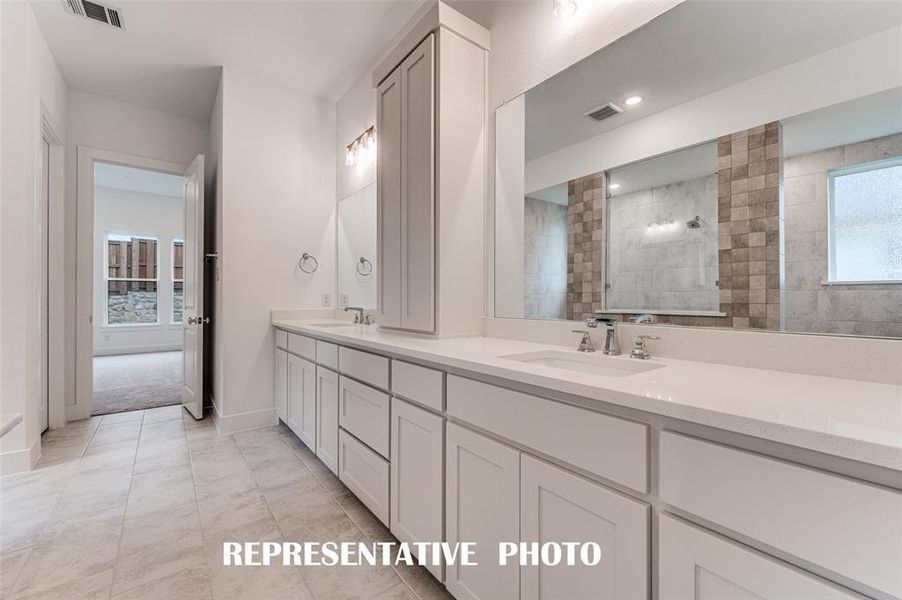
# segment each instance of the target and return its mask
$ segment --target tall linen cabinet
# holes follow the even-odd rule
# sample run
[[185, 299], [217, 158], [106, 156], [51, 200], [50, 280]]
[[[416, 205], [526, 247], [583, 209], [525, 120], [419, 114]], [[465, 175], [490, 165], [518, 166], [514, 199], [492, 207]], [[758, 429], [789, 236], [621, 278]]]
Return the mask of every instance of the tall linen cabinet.
[[488, 31], [442, 3], [436, 5], [373, 73], [377, 89], [377, 193], [378, 323], [383, 327], [446, 335], [480, 332], [484, 305], [486, 143]]

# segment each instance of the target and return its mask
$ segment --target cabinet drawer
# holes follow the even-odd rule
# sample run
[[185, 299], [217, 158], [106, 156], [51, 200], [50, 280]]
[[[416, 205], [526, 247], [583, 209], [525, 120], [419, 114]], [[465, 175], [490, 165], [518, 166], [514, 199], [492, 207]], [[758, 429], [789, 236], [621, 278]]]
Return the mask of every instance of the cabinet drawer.
[[390, 422], [389, 418], [390, 402], [389, 395], [385, 393], [360, 383], [341, 376], [339, 384], [339, 424], [345, 429], [385, 457], [389, 457], [389, 436]]
[[384, 357], [340, 346], [339, 353], [339, 369], [341, 373], [370, 384], [384, 390], [389, 390], [389, 359]]
[[387, 527], [389, 524], [389, 462], [371, 450], [344, 430], [339, 430], [339, 478]]
[[902, 579], [898, 575], [902, 557], [902, 536], [887, 533], [902, 531], [902, 493], [897, 492], [670, 432], [662, 432], [660, 445], [661, 499], [667, 503], [780, 550], [893, 596], [902, 597]]
[[661, 600], [683, 600], [687, 598], [702, 600], [721, 600], [725, 598], [742, 598], [783, 599], [787, 598], [829, 600], [850, 600], [860, 597], [813, 576], [795, 569], [786, 564], [665, 514], [660, 514], [659, 521], [659, 595]]
[[338, 371], [338, 345], [318, 340], [316, 342], [316, 362], [331, 369]]
[[312, 338], [293, 333], [288, 333], [288, 351], [293, 354], [300, 356], [311, 361], [316, 361], [316, 341]]
[[585, 470], [642, 492], [648, 492], [647, 457], [647, 426], [534, 396], [450, 375], [447, 380], [447, 412], [451, 415]]
[[444, 408], [443, 393], [443, 372], [396, 360], [391, 362], [391, 378], [392, 392], [404, 398], [417, 402], [441, 412]]
[[288, 349], [288, 333], [283, 330], [275, 329], [275, 343], [276, 347], [286, 350]]

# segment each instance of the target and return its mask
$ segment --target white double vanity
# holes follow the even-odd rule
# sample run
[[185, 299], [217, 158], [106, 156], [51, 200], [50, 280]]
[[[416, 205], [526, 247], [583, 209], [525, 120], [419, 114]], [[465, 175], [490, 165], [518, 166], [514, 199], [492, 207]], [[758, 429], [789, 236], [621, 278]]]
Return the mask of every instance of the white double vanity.
[[[685, 3], [497, 109], [493, 120], [486, 109], [489, 32], [439, 2], [373, 72], [377, 106], [376, 245], [377, 296], [375, 306], [349, 296], [375, 316], [376, 326], [274, 310], [277, 415], [401, 541], [477, 543], [477, 566], [444, 565], [429, 568], [458, 600], [543, 599], [902, 598], [902, 350], [897, 339], [832, 343], [824, 335], [781, 335], [760, 330], [902, 336], [902, 299], [891, 252], [893, 215], [853, 214], [902, 161], [902, 125], [889, 119], [865, 132], [855, 130], [861, 106], [886, 108], [901, 99], [902, 81], [878, 65], [898, 47], [901, 26], [884, 6], [786, 11], [784, 25], [826, 31], [817, 41], [770, 40], [769, 3]], [[499, 542], [600, 543], [603, 558], [597, 566], [499, 565]], [[576, 352], [581, 329], [614, 318], [623, 355]], [[685, 58], [673, 39], [714, 47], [735, 35], [736, 56], [713, 52]], [[854, 69], [861, 89], [822, 83], [826, 65], [839, 73]], [[881, 377], [863, 377], [843, 356], [884, 362]], [[651, 359], [628, 357], [638, 333], [665, 338], [649, 344]], [[876, 220], [866, 241], [843, 221]], [[875, 244], [871, 263], [847, 250]], [[873, 72], [859, 70], [863, 53], [875, 59]], [[845, 27], [850, 17], [861, 21], [861, 32]], [[709, 61], [687, 70], [681, 60]], [[495, 156], [485, 159], [492, 134]], [[338, 270], [355, 268], [356, 255]]]

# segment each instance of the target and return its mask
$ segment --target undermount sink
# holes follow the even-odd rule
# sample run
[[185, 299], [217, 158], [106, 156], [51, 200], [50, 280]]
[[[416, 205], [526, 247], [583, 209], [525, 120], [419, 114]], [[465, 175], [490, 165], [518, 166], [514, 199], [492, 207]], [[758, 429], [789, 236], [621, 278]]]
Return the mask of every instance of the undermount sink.
[[630, 358], [626, 356], [614, 357], [604, 355], [600, 353], [582, 354], [574, 352], [546, 350], [534, 352], [501, 356], [499, 358], [530, 364], [538, 365], [608, 377], [625, 377], [662, 368], [662, 364]]
[[335, 327], [353, 326], [355, 323], [345, 322], [324, 322], [320, 323], [310, 323], [311, 326], [328, 328]]

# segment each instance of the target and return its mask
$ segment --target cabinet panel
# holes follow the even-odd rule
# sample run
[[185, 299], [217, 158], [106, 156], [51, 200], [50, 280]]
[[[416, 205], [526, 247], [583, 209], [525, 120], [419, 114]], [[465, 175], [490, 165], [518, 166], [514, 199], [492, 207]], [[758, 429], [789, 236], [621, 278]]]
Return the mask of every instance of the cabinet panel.
[[389, 524], [389, 463], [343, 429], [339, 431], [339, 478], [387, 527]]
[[275, 329], [275, 343], [276, 347], [287, 350], [288, 346], [288, 333], [283, 330]]
[[313, 363], [290, 353], [287, 358], [288, 368], [288, 425], [294, 432], [311, 450], [315, 452], [315, 400], [316, 394], [315, 367]]
[[275, 404], [278, 418], [287, 424], [288, 410], [288, 355], [286, 350], [279, 348], [275, 348], [275, 369], [274, 378]]
[[[399, 540], [409, 542], [437, 542], [443, 539], [443, 456], [444, 448], [443, 429], [444, 419], [440, 417], [397, 398], [393, 398], [391, 416], [391, 531]], [[442, 567], [430, 564], [426, 566], [438, 580], [443, 580]]]
[[400, 65], [402, 133], [401, 204], [401, 328], [429, 332], [434, 331], [435, 289], [434, 274], [435, 213], [434, 192], [434, 34], [430, 34]]
[[320, 340], [316, 340], [316, 362], [325, 366], [333, 370], [338, 370], [338, 345]]
[[316, 358], [316, 343], [315, 339], [295, 333], [288, 333], [288, 351], [293, 354], [300, 356], [313, 362]]
[[339, 347], [339, 369], [341, 373], [349, 376], [384, 390], [389, 390], [389, 359], [382, 356], [345, 347]]
[[511, 448], [449, 422], [446, 427], [446, 535], [448, 543], [475, 542], [477, 566], [448, 565], [445, 584], [457, 600], [502, 600], [519, 598], [519, 577], [518, 564], [509, 564], [503, 567], [498, 564], [497, 551], [499, 542], [519, 541], [519, 452]]
[[389, 418], [390, 402], [388, 395], [370, 387], [340, 375], [339, 384], [339, 425], [386, 458], [389, 456], [389, 436], [390, 422]]
[[765, 600], [774, 599], [849, 600], [859, 597], [816, 577], [797, 570], [777, 560], [763, 555], [665, 514], [659, 516], [659, 595], [661, 600], [682, 600], [688, 598], [703, 600]]
[[611, 599], [643, 599], [649, 597], [649, 506], [522, 453], [521, 458], [521, 542], [597, 542], [601, 548], [601, 562], [595, 566], [573, 565], [520, 567], [522, 600]]
[[902, 598], [902, 579], [898, 575], [902, 559], [902, 535], [887, 535], [887, 531], [902, 532], [902, 493], [670, 432], [662, 432], [660, 439], [660, 496], [662, 501], [773, 547], [896, 597]]
[[338, 473], [338, 400], [339, 394], [337, 373], [318, 365], [316, 371], [316, 454], [334, 473]]
[[527, 394], [455, 376], [447, 376], [447, 413], [451, 415], [585, 470], [643, 492], [648, 490], [647, 464], [648, 429], [646, 425], [602, 414]]
[[401, 90], [400, 71], [396, 70], [379, 85], [377, 92], [377, 128], [378, 136], [377, 169], [377, 284], [378, 324], [388, 327], [401, 327], [401, 180], [402, 146]]
[[405, 398], [420, 403], [437, 411], [444, 411], [443, 372], [397, 360], [392, 360], [391, 371], [392, 375], [391, 382], [392, 392]]

